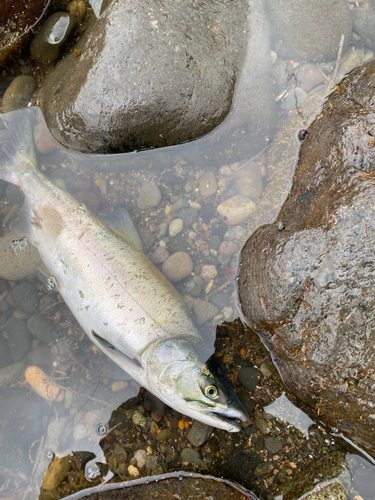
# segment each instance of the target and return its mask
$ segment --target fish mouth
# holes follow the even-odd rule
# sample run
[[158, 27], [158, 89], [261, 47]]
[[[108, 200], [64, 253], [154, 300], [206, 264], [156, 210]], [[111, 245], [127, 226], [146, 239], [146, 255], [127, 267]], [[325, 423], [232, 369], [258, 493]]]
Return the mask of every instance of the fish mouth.
[[231, 415], [225, 414], [218, 412], [204, 410], [201, 412], [207, 416], [207, 423], [214, 426], [225, 430], [229, 432], [238, 432], [242, 429], [238, 420], [245, 422], [248, 420], [248, 416], [241, 411], [237, 410]]

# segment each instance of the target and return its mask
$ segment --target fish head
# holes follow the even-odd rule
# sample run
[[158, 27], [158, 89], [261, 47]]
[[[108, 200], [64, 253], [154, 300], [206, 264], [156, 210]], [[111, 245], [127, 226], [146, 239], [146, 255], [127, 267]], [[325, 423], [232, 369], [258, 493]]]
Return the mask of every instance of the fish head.
[[237, 419], [244, 421], [248, 420], [248, 414], [237, 396], [217, 358], [214, 354], [204, 363], [199, 360], [194, 348], [190, 342], [177, 339], [176, 340], [164, 342], [161, 347], [162, 353], [158, 350], [158, 361], [163, 367], [156, 377], [154, 376], [158, 371], [153, 369], [153, 362], [149, 363], [147, 376], [150, 390], [170, 406], [184, 414], [208, 425], [226, 430], [230, 432], [236, 432], [241, 429]]

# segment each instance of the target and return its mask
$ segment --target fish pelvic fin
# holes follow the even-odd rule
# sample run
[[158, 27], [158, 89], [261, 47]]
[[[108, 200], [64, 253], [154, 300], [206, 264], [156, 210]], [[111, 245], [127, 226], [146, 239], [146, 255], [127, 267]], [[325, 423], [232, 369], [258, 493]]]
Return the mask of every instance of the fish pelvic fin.
[[32, 127], [29, 116], [23, 112], [21, 117], [14, 120], [11, 125], [7, 136], [0, 151], [0, 179], [10, 182], [17, 185], [20, 176], [27, 171], [35, 169], [37, 164], [35, 156]]

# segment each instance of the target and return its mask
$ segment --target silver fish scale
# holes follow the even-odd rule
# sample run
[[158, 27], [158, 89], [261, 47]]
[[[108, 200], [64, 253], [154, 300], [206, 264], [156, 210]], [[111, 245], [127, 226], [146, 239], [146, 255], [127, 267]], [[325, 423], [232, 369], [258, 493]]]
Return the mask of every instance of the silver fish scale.
[[201, 336], [187, 313], [184, 303], [173, 287], [141, 251], [128, 244], [108, 228], [104, 222], [88, 213], [77, 210], [79, 203], [67, 193], [63, 192], [41, 174], [36, 171], [19, 179], [19, 183], [32, 209], [33, 217], [32, 234], [28, 235], [37, 247], [44, 263], [57, 281], [59, 291], [83, 329], [89, 334], [94, 330], [121, 351], [129, 356], [138, 358], [145, 348], [159, 339], [184, 338], [196, 342], [201, 340]]

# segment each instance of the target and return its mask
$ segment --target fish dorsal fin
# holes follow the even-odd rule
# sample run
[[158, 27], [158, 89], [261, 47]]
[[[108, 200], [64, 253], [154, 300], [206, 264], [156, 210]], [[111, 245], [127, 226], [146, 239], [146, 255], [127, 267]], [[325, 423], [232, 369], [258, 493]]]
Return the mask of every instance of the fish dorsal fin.
[[22, 237], [27, 237], [31, 244], [35, 244], [33, 242], [32, 233], [33, 233], [31, 221], [32, 217], [32, 210], [26, 200], [18, 213], [17, 217], [10, 223], [9, 227], [12, 232]]
[[136, 228], [129, 214], [125, 208], [119, 207], [114, 213], [110, 214], [103, 218], [104, 222], [117, 234], [129, 244], [138, 249], [143, 251], [142, 243], [140, 237]]

